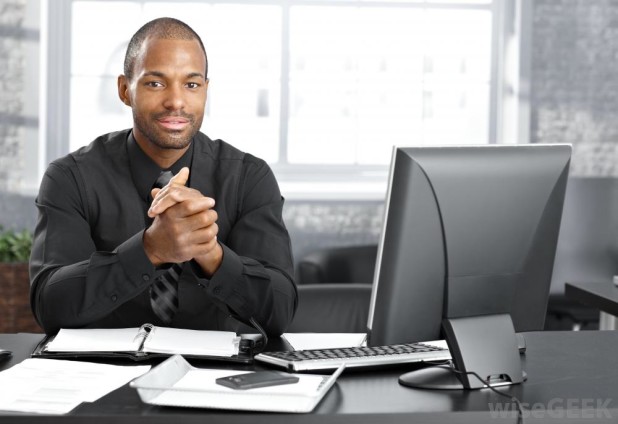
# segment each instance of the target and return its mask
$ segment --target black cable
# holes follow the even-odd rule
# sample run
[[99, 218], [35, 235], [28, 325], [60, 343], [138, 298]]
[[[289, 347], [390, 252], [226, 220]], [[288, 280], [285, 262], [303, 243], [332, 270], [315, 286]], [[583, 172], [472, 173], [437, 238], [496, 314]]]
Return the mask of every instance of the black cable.
[[250, 320], [251, 325], [256, 329], [257, 329], [262, 336], [263, 338], [263, 342], [262, 347], [260, 351], [264, 349], [266, 346], [268, 342], [268, 337], [266, 333], [253, 317], [251, 317]]
[[485, 384], [487, 388], [488, 388], [498, 395], [505, 397], [509, 399], [517, 405], [518, 413], [517, 424], [523, 424], [523, 407], [520, 401], [517, 397], [498, 391], [494, 386], [490, 385], [489, 381], [484, 380], [479, 374], [473, 371], [462, 372], [453, 367], [452, 369], [455, 373], [468, 375], [472, 375], [480, 381]]
[[440, 368], [447, 369], [457, 374], [464, 375], [471, 375], [475, 377], [484, 384], [491, 390], [495, 393], [501, 396], [508, 398], [516, 404], [518, 411], [517, 424], [524, 424], [524, 418], [523, 414], [524, 410], [520, 400], [517, 397], [498, 391], [494, 386], [490, 385], [489, 381], [484, 379], [477, 373], [473, 371], [466, 371], [468, 372], [461, 371], [455, 368], [453, 363], [449, 360], [448, 364], [443, 363], [431, 362], [429, 361], [425, 364], [429, 364], [436, 368]]

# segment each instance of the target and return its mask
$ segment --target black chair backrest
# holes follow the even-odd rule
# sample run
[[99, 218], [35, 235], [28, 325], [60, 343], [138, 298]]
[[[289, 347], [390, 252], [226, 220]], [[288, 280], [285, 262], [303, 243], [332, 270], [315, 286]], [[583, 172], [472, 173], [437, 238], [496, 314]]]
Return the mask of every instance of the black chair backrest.
[[377, 245], [360, 245], [355, 246], [327, 248], [309, 254], [299, 261], [297, 268], [297, 281], [298, 285], [311, 284], [336, 283], [356, 283], [373, 284], [374, 272], [377, 254]]

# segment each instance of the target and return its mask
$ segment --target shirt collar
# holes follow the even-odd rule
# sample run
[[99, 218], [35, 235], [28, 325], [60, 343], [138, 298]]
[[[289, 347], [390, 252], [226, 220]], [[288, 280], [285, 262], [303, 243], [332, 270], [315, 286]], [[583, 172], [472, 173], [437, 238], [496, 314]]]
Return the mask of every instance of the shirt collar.
[[136, 141], [131, 131], [128, 136], [127, 144], [129, 163], [132, 179], [140, 196], [146, 201], [150, 201], [149, 196], [153, 185], [162, 170], [171, 170], [174, 175], [178, 173], [181, 168], [186, 167], [191, 167], [193, 152], [193, 140], [189, 148], [169, 169], [162, 169], [151, 159], [146, 155]]

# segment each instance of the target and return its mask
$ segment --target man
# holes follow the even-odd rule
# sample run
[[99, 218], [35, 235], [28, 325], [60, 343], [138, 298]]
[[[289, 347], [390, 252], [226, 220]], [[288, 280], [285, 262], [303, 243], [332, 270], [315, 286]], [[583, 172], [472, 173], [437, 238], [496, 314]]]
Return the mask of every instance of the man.
[[[47, 334], [69, 327], [134, 327], [146, 322], [180, 328], [248, 331], [241, 323], [263, 328], [270, 335], [280, 335], [292, 319], [297, 301], [289, 236], [282, 220], [283, 199], [271, 170], [264, 161], [236, 149], [220, 140], [213, 141], [199, 131], [203, 118], [208, 86], [206, 53], [200, 37], [186, 24], [170, 17], [147, 22], [132, 38], [127, 49], [123, 75], [118, 77], [118, 93], [122, 102], [132, 108], [134, 128], [101, 136], [87, 146], [51, 163], [42, 181], [37, 201], [39, 215], [30, 263], [31, 303], [36, 318]], [[163, 188], [152, 188], [156, 180], [174, 174]]]

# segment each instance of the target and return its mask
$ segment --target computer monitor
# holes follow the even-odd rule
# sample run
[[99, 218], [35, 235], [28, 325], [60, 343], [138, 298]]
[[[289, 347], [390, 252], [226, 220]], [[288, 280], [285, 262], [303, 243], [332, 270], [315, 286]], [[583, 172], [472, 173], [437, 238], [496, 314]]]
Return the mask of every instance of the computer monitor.
[[[368, 322], [368, 344], [381, 345], [443, 339], [442, 322], [446, 319], [509, 315], [516, 331], [542, 330], [544, 322], [572, 148], [567, 145], [497, 145], [450, 147], [394, 147], [391, 165], [383, 231], [379, 245]], [[453, 356], [457, 348], [447, 337]], [[484, 323], [474, 323], [472, 327], [484, 328]], [[491, 340], [495, 335], [485, 334]]]

